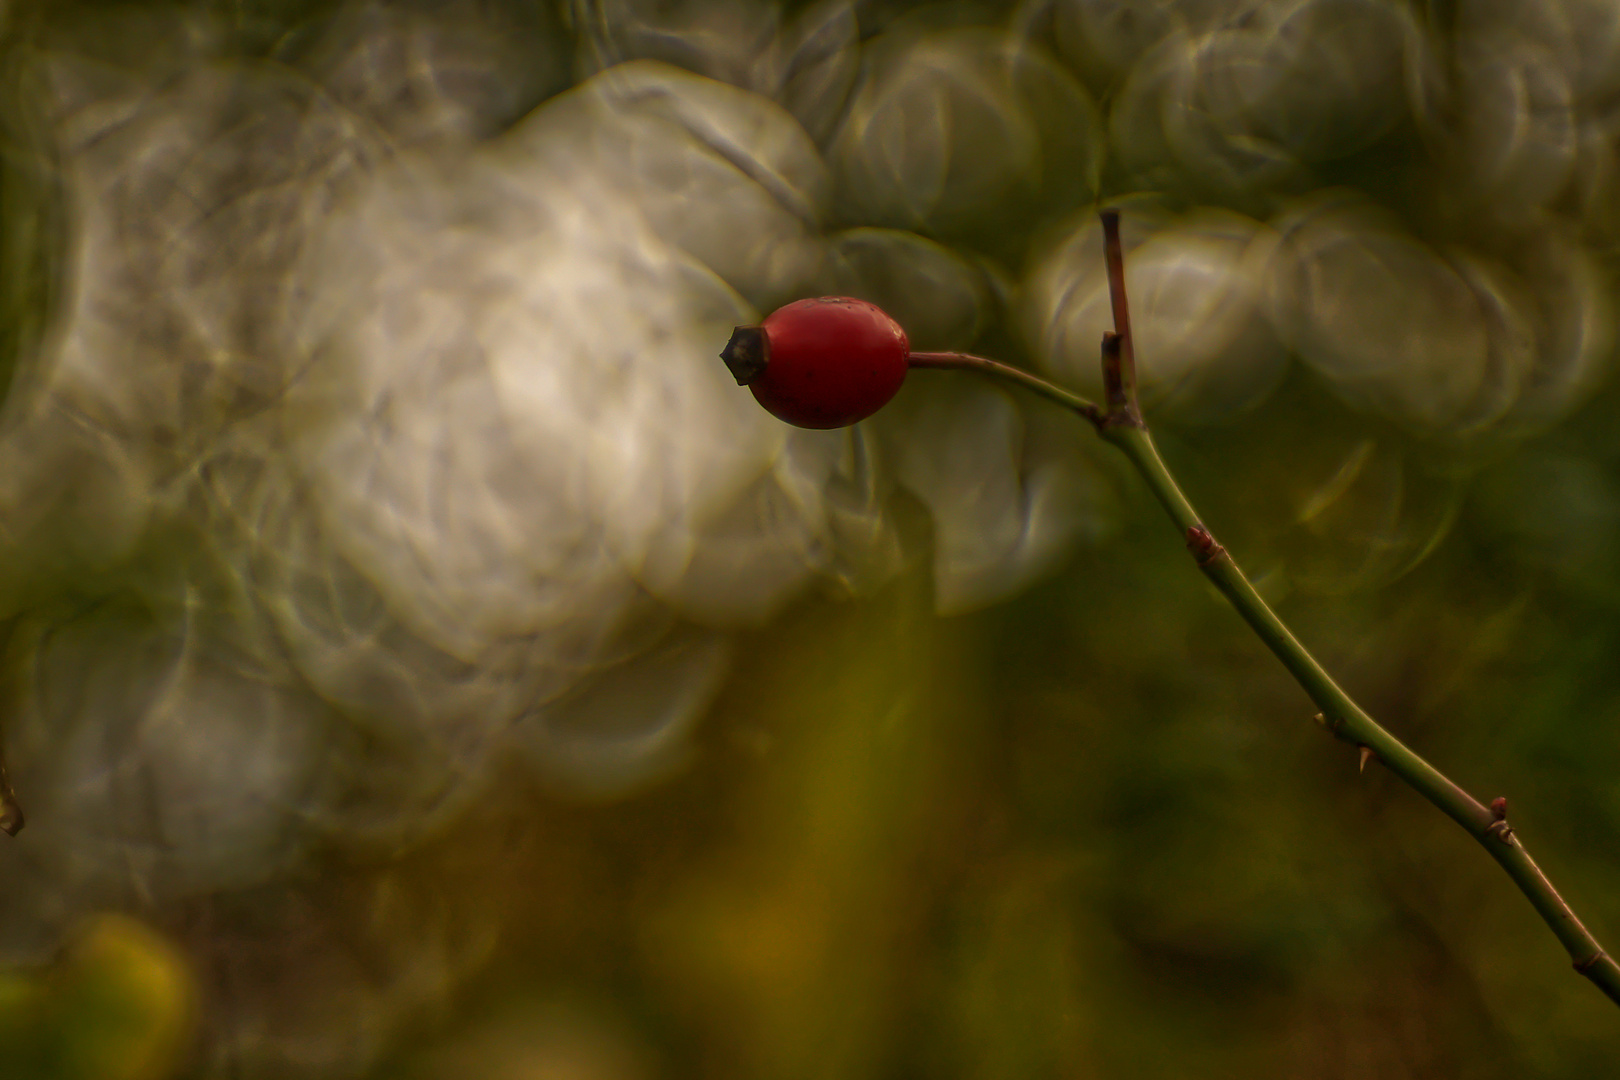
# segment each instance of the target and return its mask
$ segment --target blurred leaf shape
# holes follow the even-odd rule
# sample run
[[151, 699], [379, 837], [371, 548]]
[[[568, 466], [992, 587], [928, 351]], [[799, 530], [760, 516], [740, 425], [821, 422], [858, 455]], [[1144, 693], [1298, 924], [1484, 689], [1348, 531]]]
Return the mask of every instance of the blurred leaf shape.
[[[1262, 208], [1271, 188], [1287, 190], [1310, 182], [1307, 166], [1343, 158], [1365, 149], [1395, 127], [1407, 113], [1405, 69], [1420, 40], [1407, 10], [1388, 0], [1275, 0], [1224, 9], [1218, 18], [1189, 4], [1175, 7], [1189, 16], [1166, 20], [1163, 35], [1133, 63], [1109, 115], [1111, 138], [1126, 171], [1138, 187], [1174, 190]], [[1165, 14], [1169, 9], [1145, 3], [1129, 6]]]
[[914, 351], [961, 351], [969, 348], [995, 315], [989, 273], [962, 254], [919, 235], [894, 229], [858, 228], [835, 234], [829, 242], [834, 292], [870, 300], [896, 319], [905, 329]]
[[[1286, 372], [1286, 354], [1271, 328], [1265, 303], [1277, 237], [1268, 226], [1227, 210], [1203, 209], [1174, 217], [1150, 202], [1125, 203], [1126, 280], [1130, 301], [1143, 407], [1174, 422], [1212, 422], [1228, 419], [1259, 404], [1274, 390]], [[1100, 341], [1113, 324], [1099, 225], [1089, 219], [1060, 241], [1031, 271], [1022, 288], [1018, 307], [1025, 337], [1042, 366], [1095, 400], [1101, 396]]]
[[847, 0], [828, 0], [790, 5], [771, 0], [741, 5], [712, 0], [568, 0], [567, 13], [578, 33], [580, 55], [577, 66], [587, 75], [630, 60], [655, 60], [756, 92], [781, 104], [819, 141], [827, 139], [836, 124], [856, 80], [860, 58], [859, 23], [854, 6]]
[[1613, 313], [1596, 267], [1554, 222], [1520, 252], [1521, 274], [1472, 252], [1453, 248], [1449, 258], [1408, 234], [1393, 216], [1351, 192], [1327, 191], [1297, 203], [1277, 220], [1282, 239], [1272, 294], [1273, 316], [1287, 344], [1347, 401], [1431, 435], [1469, 436], [1500, 429], [1510, 433], [1540, 427], [1581, 401], [1605, 371], [1613, 343]]
[[296, 372], [284, 344], [296, 264], [313, 223], [377, 160], [377, 136], [362, 119], [329, 106], [317, 89], [275, 64], [247, 62], [232, 67], [193, 56], [191, 71], [155, 73], [112, 67], [65, 49], [35, 58], [30, 70], [52, 82], [64, 209], [76, 225], [65, 269], [74, 285], [39, 353], [21, 359], [23, 376], [0, 422], [0, 510], [8, 536], [7, 572], [28, 589], [53, 576], [102, 571], [128, 557], [155, 509], [224, 429], [272, 406]]
[[173, 945], [142, 923], [121, 915], [98, 915], [78, 927], [73, 941], [53, 964], [36, 972], [0, 974], [0, 1059], [5, 1062], [6, 1075], [17, 1080], [167, 1080], [178, 1075], [194, 1033], [197, 990], [189, 966]]
[[1111, 492], [1081, 448], [1080, 422], [1071, 416], [1056, 414], [1050, 427], [1032, 419], [999, 387], [926, 374], [912, 378], [882, 415], [879, 427], [888, 442], [898, 483], [924, 502], [932, 516], [935, 604], [940, 614], [956, 614], [981, 607], [1019, 591], [1054, 569], [1078, 540], [1105, 532], [1112, 517]]
[[757, 89], [761, 59], [781, 31], [782, 5], [773, 0], [743, 5], [722, 3], [711, 0], [567, 0], [563, 7], [576, 33], [580, 53], [576, 65], [585, 77], [631, 60], [654, 60], [744, 88]]
[[518, 183], [592, 184], [604, 188], [597, 202], [630, 201], [662, 241], [692, 256], [755, 305], [767, 309], [801, 295], [823, 259], [819, 232], [832, 184], [816, 145], [792, 116], [766, 98], [659, 63], [644, 61], [624, 64], [600, 74], [542, 108], [511, 133], [495, 153]]
[[1515, 40], [1532, 49], [1544, 51], [1555, 69], [1568, 77], [1577, 101], [1596, 102], [1620, 88], [1620, 10], [1606, 0], [1457, 0], [1454, 19], [1458, 34], [1464, 41], [1477, 34]]
[[1060, 55], [1070, 63], [1082, 80], [1096, 91], [1108, 89], [1122, 78], [1147, 51], [1178, 32], [1195, 38], [1221, 25], [1242, 20], [1247, 13], [1265, 0], [1101, 0], [1056, 0], [1052, 5], [1054, 35]]
[[1569, 72], [1551, 50], [1521, 35], [1502, 30], [1465, 35], [1450, 42], [1447, 73], [1452, 85], [1425, 98], [1417, 116], [1425, 133], [1440, 155], [1448, 197], [1475, 210], [1521, 219], [1531, 209], [1551, 205], [1569, 186], [1579, 150], [1580, 122]]
[[527, 754], [535, 773], [574, 797], [598, 799], [617, 796], [674, 772], [690, 759], [692, 728], [714, 700], [727, 674], [732, 650], [729, 638], [716, 632], [681, 627], [652, 647], [581, 681], [560, 698], [520, 721], [512, 732], [511, 742]]
[[38, 842], [0, 857], [12, 886], [0, 894], [0, 943], [8, 956], [40, 955], [75, 920], [98, 908], [175, 904], [215, 890], [254, 885], [298, 862], [348, 797], [338, 759], [360, 741], [306, 691], [279, 679], [253, 656], [233, 649], [201, 626], [202, 616], [159, 619], [134, 604], [112, 602], [53, 625], [37, 620], [15, 627], [9, 646], [6, 692], [7, 734], [17, 781], [26, 784], [39, 814], [29, 825]]
[[1366, 439], [1351, 447], [1339, 465], [1302, 501], [1294, 523], [1303, 535], [1292, 537], [1284, 567], [1290, 583], [1316, 595], [1347, 595], [1382, 588], [1406, 575], [1430, 556], [1454, 527], [1466, 492], [1465, 483], [1454, 477], [1425, 470], [1423, 457], [1391, 441]]
[[829, 153], [847, 218], [854, 222], [913, 230], [928, 235], [966, 240], [998, 251], [1013, 250], [1041, 215], [1071, 211], [1096, 193], [1101, 156], [1099, 116], [1087, 92], [1054, 59], [1010, 33], [979, 27], [928, 29], [900, 20], [866, 46], [861, 81]]
[[1180, 193], [1196, 199], [1243, 202], [1261, 198], [1272, 188], [1287, 190], [1307, 183], [1305, 170], [1297, 158], [1273, 142], [1219, 126], [1197, 95], [1199, 40], [1179, 31], [1161, 41], [1135, 64], [1111, 104], [1108, 120], [1110, 146], [1127, 181], [1135, 189]]
[[1303, 161], [1319, 162], [1351, 155], [1380, 138], [1405, 115], [1404, 65], [1415, 31], [1404, 6], [1387, 0], [1277, 0], [1255, 6], [1233, 29], [1210, 34], [1199, 42], [1191, 90], [1215, 126], [1232, 134], [1269, 139]]
[[373, 120], [400, 144], [485, 137], [501, 130], [539, 102], [567, 86], [570, 74], [565, 35], [551, 5], [499, 5], [476, 0], [454, 0], [434, 5], [432, 14], [385, 0], [361, 0], [333, 6], [276, 43], [275, 56], [320, 84], [341, 107]]

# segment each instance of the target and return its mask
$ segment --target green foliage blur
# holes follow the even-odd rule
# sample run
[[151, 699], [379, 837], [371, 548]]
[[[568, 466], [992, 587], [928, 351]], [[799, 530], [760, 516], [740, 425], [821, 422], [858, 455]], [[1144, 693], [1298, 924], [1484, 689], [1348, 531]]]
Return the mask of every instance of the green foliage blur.
[[[1312, 724], [1313, 706], [1189, 564], [1179, 536], [1107, 446], [1082, 444], [1102, 487], [1096, 535], [1035, 586], [996, 607], [946, 618], [935, 614], [930, 523], [922, 507], [901, 506], [903, 572], [874, 597], [806, 599], [773, 625], [749, 633], [686, 769], [625, 801], [581, 805], [514, 773], [446, 835], [390, 859], [324, 854], [308, 874], [355, 941], [355, 965], [424, 924], [464, 931], [477, 958], [463, 982], [377, 1049], [376, 1080], [782, 1080], [903, 1078], [1141, 1080], [1569, 1080], [1604, 1075], [1620, 1057], [1620, 1016], [1569, 964], [1532, 909], [1473, 842], [1399, 783]], [[1295, 362], [1258, 401], [1212, 422], [1149, 421], [1184, 490], [1295, 632], [1378, 720], [1483, 801], [1506, 794], [1515, 830], [1600, 941], [1620, 943], [1620, 664], [1620, 386], [1607, 377], [1556, 421], [1471, 440], [1371, 407], [1311, 366]], [[231, 1074], [214, 1018], [232, 991], [188, 951], [211, 932], [205, 904], [136, 922], [110, 913], [49, 961], [0, 973], [0, 1076], [17, 1080], [163, 1080]], [[1464, 239], [1510, 262], [1524, 231], [1447, 203], [1444, 170], [1410, 117], [1388, 129], [1350, 133], [1345, 153], [1312, 146], [1310, 189], [1347, 187], [1379, 199], [1436, 250]], [[0, 190], [7, 357], [40, 335], [53, 222], [21, 156]], [[1021, 274], [1004, 222], [952, 206], [944, 225], [915, 231]], [[251, 49], [266, 49], [320, 5], [217, 2]], [[1277, 192], [1218, 180], [1165, 198], [1268, 218]], [[974, 350], [1029, 364], [1034, 351], [1005, 310], [972, 326]], [[1609, 223], [1548, 200], [1608, 274], [1615, 258]], [[319, 983], [288, 978], [268, 996], [304, 1023], [328, 1006]], [[1098, 176], [1104, 198], [1145, 190], [1117, 146]], [[1095, 67], [1086, 82], [1104, 114], [1124, 99], [1123, 77]], [[1056, 244], [1073, 208], [1059, 206], [1022, 248]], [[1011, 19], [1010, 8], [934, 5], [951, 20]], [[1436, 4], [1400, 10], [1445, 29], [1468, 5]], [[238, 901], [262, 926], [296, 932], [301, 917]], [[68, 16], [14, 3], [11, 25]], [[1061, 21], [1044, 29], [1067, 64], [1076, 62]], [[880, 26], [904, 5], [874, 2], [861, 13]]]

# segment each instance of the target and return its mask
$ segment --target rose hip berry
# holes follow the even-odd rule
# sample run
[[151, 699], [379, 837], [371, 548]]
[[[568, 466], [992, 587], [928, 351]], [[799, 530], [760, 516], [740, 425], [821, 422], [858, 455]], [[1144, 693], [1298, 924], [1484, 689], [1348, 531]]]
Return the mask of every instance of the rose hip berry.
[[909, 338], [896, 321], [870, 302], [846, 297], [824, 297], [796, 301], [773, 312], [761, 325], [737, 327], [721, 356], [740, 385], [748, 385], [759, 403], [779, 419], [800, 427], [822, 429], [846, 426], [870, 416], [895, 396], [908, 374]]

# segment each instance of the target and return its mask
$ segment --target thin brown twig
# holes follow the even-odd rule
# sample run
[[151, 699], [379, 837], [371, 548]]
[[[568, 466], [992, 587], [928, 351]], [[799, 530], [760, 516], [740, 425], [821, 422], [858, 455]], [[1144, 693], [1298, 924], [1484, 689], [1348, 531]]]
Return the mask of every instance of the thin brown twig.
[[1108, 209], [1101, 214], [1104, 231], [1104, 255], [1115, 331], [1104, 335], [1102, 365], [1108, 412], [1106, 422], [1111, 425], [1146, 427], [1137, 404], [1137, 386], [1133, 337], [1130, 318], [1118, 210]]

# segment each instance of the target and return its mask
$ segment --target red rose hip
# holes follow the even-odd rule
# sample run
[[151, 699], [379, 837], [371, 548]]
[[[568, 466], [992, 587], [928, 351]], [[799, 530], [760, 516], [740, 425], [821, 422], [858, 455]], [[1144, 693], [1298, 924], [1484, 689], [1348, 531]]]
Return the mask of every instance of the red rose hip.
[[896, 395], [908, 371], [909, 342], [903, 329], [892, 318], [870, 302], [846, 297], [824, 297], [797, 301], [775, 311], [758, 326], [737, 327], [721, 356], [740, 385], [748, 385], [759, 403], [779, 419], [800, 427], [820, 429], [848, 426], [873, 414]]

